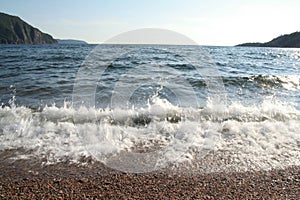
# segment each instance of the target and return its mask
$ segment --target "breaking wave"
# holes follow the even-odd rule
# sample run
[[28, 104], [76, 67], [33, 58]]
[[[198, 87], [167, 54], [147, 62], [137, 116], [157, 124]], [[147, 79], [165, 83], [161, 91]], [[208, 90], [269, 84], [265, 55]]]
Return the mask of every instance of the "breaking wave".
[[193, 168], [202, 168], [202, 161], [223, 151], [221, 159], [231, 158], [230, 165], [225, 163], [221, 164], [215, 161], [214, 167], [209, 167], [215, 171], [224, 170], [230, 166], [236, 170], [267, 169], [300, 164], [300, 137], [299, 133], [300, 127], [300, 111], [294, 107], [283, 103], [266, 100], [259, 105], [246, 106], [239, 103], [233, 103], [227, 107], [225, 111], [208, 103], [206, 107], [200, 108], [183, 108], [173, 105], [166, 100], [155, 97], [147, 108], [115, 109], [99, 109], [82, 107], [75, 110], [67, 101], [63, 107], [46, 106], [41, 109], [32, 109], [22, 106], [15, 106], [13, 102], [8, 106], [0, 107], [0, 150], [21, 149], [15, 159], [29, 159], [33, 157], [43, 158], [45, 164], [50, 164], [68, 160], [76, 163], [83, 157], [91, 157], [103, 163], [109, 163], [119, 155], [125, 152], [145, 153], [159, 151], [163, 159], [156, 162], [163, 162], [163, 166], [187, 163]]

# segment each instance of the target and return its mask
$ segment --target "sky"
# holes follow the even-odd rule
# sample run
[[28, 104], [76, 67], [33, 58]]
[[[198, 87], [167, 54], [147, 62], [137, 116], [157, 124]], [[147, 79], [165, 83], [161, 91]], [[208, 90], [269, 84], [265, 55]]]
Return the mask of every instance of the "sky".
[[101, 43], [119, 34], [136, 29], [147, 28], [153, 28], [166, 29], [177, 32], [186, 36], [201, 45], [230, 46], [246, 42], [266, 42], [280, 35], [300, 31], [300, 26], [299, 22], [300, 16], [300, 0], [294, 0], [195, 0], [89, 0], [85, 1], [79, 0], [51, 0], [47, 1], [35, 0], [0, 0], [0, 11], [9, 14], [19, 16], [28, 23], [51, 35], [55, 38], [64, 39], [78, 39], [87, 41], [89, 43]]

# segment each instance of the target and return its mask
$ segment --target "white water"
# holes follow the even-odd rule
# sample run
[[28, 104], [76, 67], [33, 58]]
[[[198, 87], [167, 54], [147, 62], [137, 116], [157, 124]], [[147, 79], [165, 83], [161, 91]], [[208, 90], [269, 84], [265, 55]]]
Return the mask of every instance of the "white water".
[[[210, 106], [201, 109], [189, 108], [181, 108], [174, 106], [165, 100], [155, 98], [149, 107], [144, 109], [112, 110], [102, 110], [82, 108], [75, 110], [66, 103], [64, 107], [59, 108], [55, 106], [45, 107], [39, 112], [22, 106], [15, 106], [12, 102], [11, 107], [0, 108], [0, 150], [21, 148], [26, 150], [19, 151], [19, 155], [12, 159], [29, 159], [33, 157], [43, 158], [47, 164], [68, 160], [76, 162], [83, 156], [91, 156], [95, 159], [108, 164], [111, 158], [122, 152], [150, 152], [156, 151], [161, 157], [154, 161], [172, 164], [188, 163], [202, 168], [204, 164], [198, 165], [204, 158], [217, 152], [224, 152], [224, 158], [228, 153], [231, 160], [230, 164], [236, 170], [282, 168], [293, 165], [300, 165], [300, 111], [289, 105], [269, 100], [265, 100], [261, 105], [244, 106], [238, 103], [231, 104], [226, 110], [225, 114], [216, 107]], [[224, 163], [214, 167], [214, 171], [221, 171], [227, 168]]]

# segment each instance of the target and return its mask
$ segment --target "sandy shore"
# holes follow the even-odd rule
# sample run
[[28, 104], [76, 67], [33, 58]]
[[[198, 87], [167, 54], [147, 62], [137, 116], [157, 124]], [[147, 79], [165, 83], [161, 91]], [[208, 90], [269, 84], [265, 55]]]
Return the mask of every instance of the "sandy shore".
[[100, 163], [88, 164], [84, 166], [66, 163], [62, 163], [48, 166], [41, 166], [42, 163], [22, 160], [11, 162], [1, 162], [0, 167], [0, 199], [299, 199], [300, 195], [300, 167], [293, 167], [283, 170], [278, 170], [238, 173], [220, 173], [198, 174], [189, 174], [162, 172], [154, 172], [146, 174], [128, 174], [115, 171], [105, 167]]

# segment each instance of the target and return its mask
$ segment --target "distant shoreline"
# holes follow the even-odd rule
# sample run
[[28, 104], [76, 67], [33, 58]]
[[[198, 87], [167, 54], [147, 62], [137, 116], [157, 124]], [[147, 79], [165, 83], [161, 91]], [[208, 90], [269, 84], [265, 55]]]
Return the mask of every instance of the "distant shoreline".
[[68, 39], [56, 39], [59, 45], [60, 44], [88, 44], [88, 43], [82, 40]]
[[44, 33], [37, 28], [34, 27], [29, 24], [17, 16], [13, 16], [5, 13], [0, 12], [0, 44], [17, 44], [15, 45], [24, 44], [88, 44], [88, 43], [82, 40], [68, 39], [54, 39], [50, 34]]
[[300, 48], [300, 32], [294, 32], [294, 33], [282, 35], [271, 40], [271, 41], [263, 43], [255, 42], [248, 43], [244, 43], [236, 45], [236, 46], [253, 47], [268, 47], [287, 48]]

